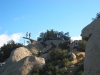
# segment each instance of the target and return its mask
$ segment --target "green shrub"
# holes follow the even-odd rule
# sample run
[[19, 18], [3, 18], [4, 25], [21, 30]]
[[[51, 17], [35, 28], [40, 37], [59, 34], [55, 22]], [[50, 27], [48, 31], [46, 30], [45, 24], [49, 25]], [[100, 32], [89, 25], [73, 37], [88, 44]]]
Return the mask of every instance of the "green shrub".
[[67, 49], [67, 42], [62, 42], [64, 43], [61, 43], [57, 46], [61, 49]]
[[6, 43], [8, 44], [4, 44], [0, 49], [0, 62], [3, 62], [10, 57], [11, 52], [15, 49], [19, 47], [22, 47], [23, 45], [19, 43], [16, 43], [12, 40], [11, 40]]
[[70, 63], [69, 59], [65, 59], [67, 58], [63, 59], [63, 63], [62, 64], [66, 67], [67, 67], [71, 64]]
[[79, 42], [78, 51], [85, 52], [86, 43], [87, 42], [83, 40], [79, 40]]
[[68, 54], [67, 50], [58, 49], [54, 49], [56, 50], [50, 52], [51, 59], [54, 60], [61, 60], [65, 58], [67, 58], [67, 54]]
[[84, 68], [84, 64], [80, 62], [75, 65], [79, 68], [76, 70], [76, 75], [83, 75]]
[[46, 65], [41, 69], [34, 71], [33, 70], [33, 74], [34, 74], [37, 75], [35, 74], [40, 75], [64, 75], [65, 73], [65, 71], [61, 70], [61, 68], [66, 67], [68, 67], [70, 62], [69, 61], [67, 57], [68, 52], [66, 50], [62, 50], [62, 49], [57, 48], [55, 49], [50, 51], [49, 53], [51, 57], [52, 58], [45, 61], [46, 63]]
[[84, 75], [82, 71], [80, 71], [76, 74], [79, 75]]

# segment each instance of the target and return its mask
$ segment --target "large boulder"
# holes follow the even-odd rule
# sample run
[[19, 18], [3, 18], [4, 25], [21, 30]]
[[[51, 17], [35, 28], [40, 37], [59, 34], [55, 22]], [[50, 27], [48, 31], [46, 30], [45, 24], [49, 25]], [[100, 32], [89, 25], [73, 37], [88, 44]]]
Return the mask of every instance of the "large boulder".
[[85, 52], [80, 52], [76, 51], [78, 52], [73, 52], [68, 54], [69, 55], [70, 54], [70, 58], [69, 59], [71, 60], [71, 64], [75, 64], [79, 62], [83, 62], [83, 61], [85, 57]]
[[38, 46], [37, 46], [33, 44], [29, 44], [25, 47], [33, 54], [38, 54], [39, 49]]
[[47, 46], [40, 51], [44, 52], [50, 50], [52, 46]]
[[0, 75], [31, 75], [33, 70], [38, 69], [36, 68], [43, 67], [45, 65], [45, 61], [44, 58], [38, 57], [28, 56], [24, 58], [16, 63], [14, 63], [8, 67], [6, 67], [5, 71], [1, 74]]
[[73, 65], [71, 64], [76, 64], [77, 62], [76, 55], [73, 53], [68, 53], [68, 57], [71, 62], [70, 64]]
[[82, 31], [81, 35], [83, 39], [88, 38], [99, 31], [100, 31], [100, 18], [98, 19], [97, 19], [93, 21], [85, 27], [82, 29]]
[[20, 47], [16, 49], [12, 51], [12, 52], [6, 63], [6, 64], [1, 67], [0, 66], [0, 75], [1, 75], [1, 73], [3, 73], [7, 67], [8, 67], [14, 63], [15, 63], [28, 56], [32, 56], [32, 54], [27, 48], [23, 47]]
[[53, 43], [57, 46], [61, 43], [65, 42], [63, 41], [65, 40], [49, 40], [45, 42], [48, 46], [51, 46], [51, 41]]
[[38, 52], [45, 48], [40, 42], [33, 41], [35, 42], [31, 44], [29, 44], [25, 47], [33, 54], [38, 54]]
[[41, 57], [45, 59], [46, 59], [46, 60], [51, 58], [49, 54], [50, 53], [44, 53], [46, 54], [42, 54]]
[[78, 52], [76, 53], [75, 53], [77, 61], [77, 62], [81, 62], [82, 60], [82, 63], [85, 57], [85, 52]]
[[71, 53], [68, 53], [69, 60], [71, 61], [76, 59], [76, 55], [74, 53], [70, 52]]
[[92, 22], [82, 30], [82, 34], [81, 34], [83, 39], [88, 38], [88, 43], [87, 41], [86, 47], [85, 54], [86, 52], [84, 63], [84, 75], [100, 75], [100, 18], [97, 19]]

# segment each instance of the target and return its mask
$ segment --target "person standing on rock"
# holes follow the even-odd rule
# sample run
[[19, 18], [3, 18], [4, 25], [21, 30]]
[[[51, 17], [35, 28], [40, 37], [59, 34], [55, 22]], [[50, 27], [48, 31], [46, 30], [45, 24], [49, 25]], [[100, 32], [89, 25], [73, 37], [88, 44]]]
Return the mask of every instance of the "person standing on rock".
[[31, 37], [31, 33], [29, 33], [29, 39]]
[[28, 36], [28, 31], [26, 34], [26, 39]]

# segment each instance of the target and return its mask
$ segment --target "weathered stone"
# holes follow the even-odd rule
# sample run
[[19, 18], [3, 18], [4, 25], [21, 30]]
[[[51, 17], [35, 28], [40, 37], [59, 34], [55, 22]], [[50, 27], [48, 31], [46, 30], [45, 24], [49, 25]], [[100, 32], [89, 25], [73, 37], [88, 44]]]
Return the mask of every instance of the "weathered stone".
[[41, 57], [45, 59], [50, 59], [50, 57], [49, 53], [44, 53], [46, 54], [42, 54]]
[[25, 47], [33, 54], [38, 54], [38, 52], [42, 50], [43, 48], [44, 50], [44, 46], [39, 42], [35, 42], [37, 41], [33, 42], [35, 43], [29, 44]]
[[46, 46], [46, 48], [42, 48], [44, 49], [40, 50], [44, 52], [49, 50], [49, 48], [50, 50], [52, 46]]
[[27, 56], [32, 56], [32, 54], [29, 50], [24, 47], [20, 47], [16, 49], [12, 51], [12, 52], [6, 63], [6, 64], [1, 67], [0, 66], [0, 75], [1, 75], [1, 73], [3, 73], [7, 67], [8, 67], [14, 63], [15, 63], [19, 61]]
[[79, 62], [83, 62], [83, 61], [85, 57], [85, 53], [83, 52], [77, 52], [79, 51], [71, 53], [71, 55], [69, 59], [71, 60], [71, 63], [69, 64], [75, 64]]
[[98, 19], [97, 19], [93, 21], [85, 27], [82, 29], [82, 33], [81, 34], [83, 39], [85, 39], [85, 38], [90, 36], [98, 32], [99, 30], [100, 32], [100, 18]]
[[76, 55], [73, 53], [68, 53], [69, 59], [71, 61], [76, 59]]
[[57, 46], [61, 43], [65, 42], [62, 40], [49, 40], [45, 42], [47, 43], [46, 44], [49, 46], [51, 46], [51, 42], [55, 44]]
[[100, 75], [100, 18], [97, 19], [92, 22], [82, 30], [82, 38], [85, 39], [86, 37], [90, 37], [88, 40], [87, 45], [86, 43], [86, 47], [85, 54], [86, 52], [84, 63], [84, 75]]
[[28, 56], [19, 61], [15, 63], [14, 63], [5, 69], [5, 71], [0, 75], [30, 75], [32, 72], [32, 70], [36, 70], [34, 69], [41, 67], [45, 65], [45, 61], [44, 58], [38, 57]]
[[85, 56], [85, 52], [79, 52], [75, 53], [77, 61], [78, 62], [80, 62], [84, 60]]

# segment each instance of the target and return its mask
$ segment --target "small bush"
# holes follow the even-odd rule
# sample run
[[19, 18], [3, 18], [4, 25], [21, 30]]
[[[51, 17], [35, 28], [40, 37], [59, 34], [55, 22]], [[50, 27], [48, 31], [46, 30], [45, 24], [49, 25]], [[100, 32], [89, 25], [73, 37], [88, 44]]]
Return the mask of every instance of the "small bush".
[[79, 68], [76, 70], [76, 75], [83, 75], [84, 68], [84, 64], [79, 62], [80, 63], [78, 63], [75, 65]]
[[19, 47], [22, 47], [23, 45], [19, 43], [16, 43], [12, 40], [11, 40], [6, 43], [8, 44], [4, 44], [0, 49], [0, 62], [3, 62], [10, 57], [11, 52], [15, 49]]
[[62, 50], [62, 49], [57, 48], [53, 50], [50, 50], [49, 54], [51, 58], [51, 59], [46, 60], [46, 65], [42, 68], [35, 71], [34, 70], [32, 74], [35, 75], [65, 75], [65, 71], [61, 70], [61, 68], [66, 67], [68, 67], [70, 62], [68, 59], [67, 54], [68, 56], [68, 52], [66, 50]]
[[65, 41], [64, 43], [61, 43], [57, 46], [61, 49], [67, 49], [67, 43]]
[[80, 40], [79, 43], [78, 49], [76, 50], [83, 52], [85, 52], [86, 41], [82, 40]]
[[84, 75], [82, 71], [80, 71], [76, 74], [79, 75]]

